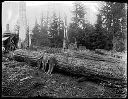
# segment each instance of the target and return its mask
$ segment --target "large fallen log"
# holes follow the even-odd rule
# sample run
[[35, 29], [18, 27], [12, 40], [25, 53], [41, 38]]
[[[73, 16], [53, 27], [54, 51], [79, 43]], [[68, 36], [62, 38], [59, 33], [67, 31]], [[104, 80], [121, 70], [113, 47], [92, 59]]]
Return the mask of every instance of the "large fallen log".
[[43, 59], [43, 54], [45, 53], [41, 52], [33, 51], [22, 49], [17, 49], [19, 50], [15, 50], [13, 54], [14, 61], [15, 60], [21, 62], [25, 62], [32, 66], [36, 66], [40, 67], [42, 59]]
[[[43, 51], [34, 51], [22, 49], [18, 49], [20, 50], [15, 50], [13, 54], [13, 59], [20, 62], [24, 62], [28, 63], [29, 66], [39, 67], [37, 68], [44, 71], [43, 72], [48, 72], [46, 73], [51, 74], [53, 70], [54, 65], [56, 64], [56, 60], [53, 56], [53, 54], [44, 53]], [[49, 69], [46, 71], [47, 67]]]
[[114, 63], [119, 63], [123, 61], [123, 60], [116, 58], [112, 58], [114, 57], [108, 56], [106, 54], [106, 56], [93, 53], [89, 52], [83, 52], [75, 51], [71, 50], [73, 51], [68, 50], [67, 53], [68, 55], [73, 57], [83, 59], [87, 59], [99, 61], [104, 61]]
[[[58, 68], [56, 69], [63, 70], [77, 74], [80, 74], [85, 76], [89, 75], [105, 77], [112, 79], [124, 79], [125, 75], [124, 76], [125, 72], [126, 68], [125, 69], [126, 64], [122, 62], [117, 63], [113, 63], [104, 61], [99, 61], [87, 59], [82, 59], [74, 57], [69, 56], [68, 54], [57, 53], [55, 54], [54, 55], [54, 56], [56, 59], [58, 63], [59, 64], [55, 67]], [[26, 61], [26, 63], [29, 58], [29, 60], [33, 65], [33, 63], [37, 63], [38, 61], [42, 61], [43, 58], [41, 57], [50, 57], [50, 54], [46, 53], [45, 54], [42, 52], [30, 51], [24, 50], [26, 51], [20, 50], [16, 51], [15, 50], [14, 55], [15, 59], [19, 61], [19, 60]]]
[[124, 75], [126, 70], [125, 66], [127, 65], [124, 63], [113, 63], [101, 61], [90, 60], [88, 59], [83, 59], [71, 57], [67, 56], [69, 57], [59, 54], [61, 55], [57, 54], [55, 56], [57, 60], [59, 65], [56, 67], [67, 71], [75, 72], [73, 73], [85, 75], [90, 75], [92, 74], [98, 76], [98, 75], [104, 77], [116, 79], [123, 79], [124, 77]]

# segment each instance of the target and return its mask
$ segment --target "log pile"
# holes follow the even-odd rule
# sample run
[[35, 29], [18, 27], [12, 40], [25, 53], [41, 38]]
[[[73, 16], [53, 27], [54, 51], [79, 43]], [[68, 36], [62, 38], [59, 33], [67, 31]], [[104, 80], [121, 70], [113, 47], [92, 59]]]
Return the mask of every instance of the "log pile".
[[[93, 74], [95, 76], [99, 76], [115, 79], [123, 79], [124, 77], [125, 72], [125, 68], [126, 64], [122, 62], [116, 63], [117, 62], [112, 63], [114, 62], [101, 61], [97, 61], [94, 57], [94, 59], [89, 59], [92, 58], [93, 57], [89, 56], [90, 58], [88, 58], [89, 57], [83, 55], [82, 57], [86, 57], [87, 58], [82, 58], [74, 57], [75, 56], [79, 56], [73, 53], [72, 54], [72, 55], [67, 54], [63, 53], [57, 53], [55, 54], [54, 55], [54, 56], [56, 59], [58, 63], [59, 64], [55, 67], [59, 69], [60, 69], [77, 74], [85, 75], [85, 76]], [[19, 61], [19, 60], [26, 61], [28, 57], [28, 59], [33, 63], [34, 61], [35, 63], [39, 61], [40, 59], [42, 62], [42, 58], [45, 56], [46, 57], [50, 57], [50, 54], [46, 53], [44, 55], [44, 52], [39, 52], [33, 51], [33, 52], [25, 50], [24, 51], [22, 50], [17, 50], [19, 51], [15, 51], [14, 54], [15, 59]]]

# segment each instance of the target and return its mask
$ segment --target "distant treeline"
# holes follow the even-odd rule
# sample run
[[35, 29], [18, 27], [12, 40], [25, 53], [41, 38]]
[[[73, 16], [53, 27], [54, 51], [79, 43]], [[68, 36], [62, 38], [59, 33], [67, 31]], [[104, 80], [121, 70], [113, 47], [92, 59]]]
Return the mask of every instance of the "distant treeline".
[[[86, 12], [85, 5], [82, 4], [82, 2], [78, 2], [78, 1], [74, 3], [74, 10], [72, 11], [73, 17], [72, 16], [72, 21], [67, 28], [67, 33], [68, 35], [66, 40], [68, 44], [77, 42], [77, 47], [84, 46], [88, 49], [92, 50], [99, 49], [112, 50], [120, 52], [124, 51], [126, 46], [127, 33], [126, 30], [127, 29], [126, 24], [126, 5], [125, 3], [109, 2], [100, 2], [105, 4], [104, 5], [103, 8], [98, 11], [100, 12], [97, 16], [97, 22], [95, 25], [91, 25], [90, 23], [85, 20]], [[35, 25], [35, 26], [32, 31], [33, 32], [32, 41], [32, 45], [41, 46], [57, 47], [59, 48], [63, 47], [64, 31], [65, 25], [65, 20], [62, 20], [58, 15], [57, 17], [55, 12], [53, 15], [52, 21], [50, 22], [49, 23], [48, 19], [44, 19], [43, 16], [39, 25], [36, 20]]]

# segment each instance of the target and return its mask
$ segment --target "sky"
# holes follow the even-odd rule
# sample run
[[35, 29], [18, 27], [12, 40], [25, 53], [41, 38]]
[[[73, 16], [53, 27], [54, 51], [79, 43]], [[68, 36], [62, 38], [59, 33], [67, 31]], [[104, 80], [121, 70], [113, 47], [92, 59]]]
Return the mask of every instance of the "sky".
[[47, 3], [62, 3], [62, 2], [67, 5], [72, 5], [72, 2], [74, 1], [42, 1], [44, 2], [40, 1], [37, 2], [33, 1], [26, 1], [26, 5], [28, 6], [32, 6], [43, 5]]
[[[73, 6], [73, 2], [75, 1], [25, 1], [26, 3], [27, 14], [27, 18], [29, 22], [29, 24], [34, 24], [34, 20], [37, 18], [38, 22], [39, 21], [42, 11], [43, 11], [45, 15], [48, 9], [50, 13], [51, 13], [54, 9], [57, 13], [60, 12], [62, 17], [63, 15], [64, 17], [64, 13], [66, 13], [68, 22], [69, 24], [71, 21], [72, 13], [71, 13]], [[13, 29], [13, 25], [17, 23], [16, 22], [18, 18], [18, 12], [19, 14], [18, 7], [18, 3], [21, 1], [6, 1], [2, 3], [2, 31], [6, 30], [5, 29], [6, 24], [8, 23], [10, 24], [10, 28], [11, 30]], [[97, 19], [96, 15], [98, 14], [98, 10], [96, 10], [101, 8], [101, 3], [100, 5], [99, 1], [82, 1], [84, 5], [85, 5], [87, 9], [87, 13], [86, 17], [91, 24], [95, 24], [95, 23]], [[51, 12], [50, 11], [51, 9]]]

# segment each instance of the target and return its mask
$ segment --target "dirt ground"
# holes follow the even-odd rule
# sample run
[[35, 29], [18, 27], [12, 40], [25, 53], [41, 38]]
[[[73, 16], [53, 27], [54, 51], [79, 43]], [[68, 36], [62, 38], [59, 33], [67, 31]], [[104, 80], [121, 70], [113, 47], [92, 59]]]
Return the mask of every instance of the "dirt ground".
[[121, 88], [113, 88], [105, 86], [104, 83], [98, 82], [95, 79], [91, 80], [85, 77], [79, 77], [71, 76], [70, 74], [66, 75], [60, 72], [58, 72], [55, 70], [54, 70], [52, 75], [48, 75], [43, 73], [35, 67], [28, 66], [26, 63], [6, 60], [2, 62], [2, 97], [33, 97], [38, 96], [42, 97], [69, 98], [78, 98], [76, 97], [83, 98], [113, 98], [118, 97], [116, 98], [126, 97], [126, 89], [125, 87]]

